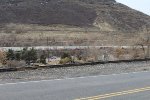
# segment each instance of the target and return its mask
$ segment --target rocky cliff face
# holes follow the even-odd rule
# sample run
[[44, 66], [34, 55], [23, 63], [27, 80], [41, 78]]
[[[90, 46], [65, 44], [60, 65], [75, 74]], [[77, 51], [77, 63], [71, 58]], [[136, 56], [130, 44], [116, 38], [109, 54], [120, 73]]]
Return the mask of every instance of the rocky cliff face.
[[32, 24], [48, 25], [57, 24], [67, 25], [83, 27], [92, 26], [98, 27], [103, 31], [114, 31], [118, 30], [128, 32], [130, 32], [142, 30], [142, 27], [145, 26], [150, 27], [150, 16], [144, 14], [140, 12], [134, 10], [124, 5], [118, 3], [114, 0], [0, 0], [0, 23], [2, 24], [11, 23]]

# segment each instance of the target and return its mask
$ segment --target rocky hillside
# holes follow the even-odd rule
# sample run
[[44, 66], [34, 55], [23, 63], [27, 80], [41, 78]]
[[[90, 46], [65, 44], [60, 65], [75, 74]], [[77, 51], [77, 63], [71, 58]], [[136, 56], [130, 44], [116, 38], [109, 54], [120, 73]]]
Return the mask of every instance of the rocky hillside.
[[140, 12], [134, 10], [122, 4], [118, 3], [114, 0], [0, 0], [0, 23], [1, 25], [5, 25], [7, 23], [31, 24], [48, 25], [59, 24], [64, 25], [68, 25], [82, 27], [87, 27], [91, 26], [98, 27], [103, 31], [116, 31], [133, 32], [137, 31], [142, 30], [142, 27], [145, 26], [150, 27], [150, 16], [144, 14]]

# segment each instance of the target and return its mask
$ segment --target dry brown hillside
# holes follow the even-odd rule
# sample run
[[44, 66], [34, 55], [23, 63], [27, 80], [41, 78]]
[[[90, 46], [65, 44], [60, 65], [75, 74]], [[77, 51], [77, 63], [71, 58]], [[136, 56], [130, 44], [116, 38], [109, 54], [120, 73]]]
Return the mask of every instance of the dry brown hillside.
[[116, 2], [115, 0], [0, 0], [0, 13], [1, 11], [0, 18], [0, 24], [11, 23], [34, 24], [46, 25], [59, 24], [60, 24], [83, 27], [84, 26], [96, 26], [102, 28], [100, 29], [105, 29], [105, 27], [109, 27], [109, 30], [115, 30], [128, 31], [128, 32], [132, 31], [136, 31], [142, 28], [143, 25], [147, 25], [150, 26], [150, 16], [148, 16], [140, 12], [134, 10], [126, 6]]
[[[143, 30], [150, 28], [150, 16], [144, 14], [140, 12], [130, 8], [122, 4], [118, 3], [114, 0], [0, 0], [0, 33], [2, 33], [0, 39], [0, 45], [5, 46], [23, 46], [28, 45], [26, 46], [39, 45], [94, 45], [92, 44], [99, 45], [117, 45], [120, 43], [124, 45], [128, 45], [132, 43], [134, 44], [133, 39], [134, 38], [140, 37], [139, 33], [143, 33]], [[16, 34], [7, 34], [9, 33], [18, 33]], [[142, 41], [144, 37], [140, 40]]]

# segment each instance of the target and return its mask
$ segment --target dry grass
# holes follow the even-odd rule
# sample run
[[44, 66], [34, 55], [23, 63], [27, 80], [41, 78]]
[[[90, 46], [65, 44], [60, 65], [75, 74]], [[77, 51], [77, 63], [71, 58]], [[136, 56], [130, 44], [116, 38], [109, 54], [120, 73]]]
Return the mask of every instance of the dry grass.
[[6, 56], [6, 52], [2, 51], [0, 51], [0, 64], [4, 65], [5, 63], [6, 65], [6, 60], [7, 60]]
[[138, 43], [142, 43], [144, 41], [145, 37], [146, 36], [142, 34], [144, 33], [122, 33], [115, 31], [100, 31], [99, 28], [95, 28], [91, 27], [87, 28], [87, 27], [82, 28], [69, 26], [60, 25], [54, 26], [48, 26], [30, 25], [10, 24], [9, 24], [5, 26], [7, 27], [5, 28], [3, 28], [0, 33], [0, 45], [3, 46], [43, 46], [47, 45], [54, 46], [63, 46], [63, 45], [67, 46], [71, 45], [90, 46], [96, 45], [94, 46], [104, 46], [102, 45], [108, 46], [112, 46], [116, 45], [117, 46], [121, 46], [134, 45]]

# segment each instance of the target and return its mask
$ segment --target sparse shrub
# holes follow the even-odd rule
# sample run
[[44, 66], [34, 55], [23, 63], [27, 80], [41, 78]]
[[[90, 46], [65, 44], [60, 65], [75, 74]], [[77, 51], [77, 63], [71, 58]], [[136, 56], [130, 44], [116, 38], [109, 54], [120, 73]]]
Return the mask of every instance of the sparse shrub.
[[72, 61], [72, 59], [68, 57], [61, 59], [59, 63], [61, 64], [65, 64], [73, 62]]
[[65, 64], [70, 63], [72, 62], [72, 58], [70, 54], [69, 56], [69, 53], [65, 53], [67, 52], [63, 53], [63, 56], [62, 54], [61, 59], [59, 63], [61, 64]]
[[140, 53], [138, 49], [139, 48], [134, 47], [132, 52], [133, 56], [132, 59], [139, 59], [140, 57]]
[[133, 58], [131, 59], [136, 59], [140, 58], [140, 56], [136, 51], [133, 55]]
[[125, 54], [123, 53], [125, 53], [123, 48], [117, 48], [115, 52], [116, 53], [116, 57], [119, 58]]
[[80, 60], [82, 60], [82, 56], [78, 55], [77, 54], [77, 59]]
[[68, 54], [70, 53], [63, 53], [63, 56], [62, 54], [61, 59], [67, 58], [71, 58], [72, 57]]

